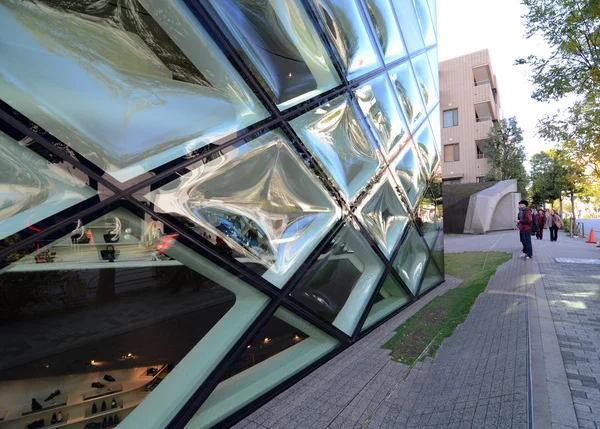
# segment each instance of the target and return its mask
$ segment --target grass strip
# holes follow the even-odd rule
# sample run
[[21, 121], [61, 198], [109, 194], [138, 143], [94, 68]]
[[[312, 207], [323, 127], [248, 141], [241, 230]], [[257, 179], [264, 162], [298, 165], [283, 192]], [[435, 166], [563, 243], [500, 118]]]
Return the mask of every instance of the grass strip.
[[[411, 366], [418, 360], [430, 356], [434, 356], [444, 339], [452, 335], [457, 325], [464, 322], [479, 294], [484, 291], [489, 281], [499, 266], [511, 259], [512, 254], [500, 252], [467, 252], [445, 255], [445, 266], [446, 274], [464, 279], [461, 285], [434, 299], [403, 324], [396, 329], [396, 334], [381, 347], [391, 350], [392, 358], [404, 364]], [[421, 355], [428, 345], [429, 349]]]

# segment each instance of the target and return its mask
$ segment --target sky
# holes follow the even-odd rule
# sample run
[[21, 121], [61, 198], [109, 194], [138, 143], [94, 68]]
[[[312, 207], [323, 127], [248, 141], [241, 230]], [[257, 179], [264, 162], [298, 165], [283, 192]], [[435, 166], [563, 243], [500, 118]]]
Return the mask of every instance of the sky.
[[537, 136], [536, 129], [538, 120], [546, 114], [554, 114], [559, 108], [564, 109], [566, 102], [539, 103], [531, 98], [533, 86], [529, 80], [527, 66], [513, 66], [516, 59], [526, 57], [531, 54], [549, 53], [549, 47], [540, 37], [525, 39], [524, 20], [520, 17], [526, 13], [526, 8], [520, 4], [520, 0], [437, 0], [439, 61], [487, 48], [490, 52], [492, 68], [497, 77], [503, 117], [507, 118], [515, 116], [524, 133], [524, 145], [528, 158], [539, 151], [548, 149], [554, 146]]

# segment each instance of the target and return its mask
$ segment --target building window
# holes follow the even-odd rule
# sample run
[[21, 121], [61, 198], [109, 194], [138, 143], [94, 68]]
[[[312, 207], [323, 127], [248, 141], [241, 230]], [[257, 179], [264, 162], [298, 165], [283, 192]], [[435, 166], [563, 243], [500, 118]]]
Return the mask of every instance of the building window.
[[457, 109], [452, 109], [444, 111], [443, 114], [443, 126], [444, 128], [453, 127], [458, 125], [458, 109], [456, 108]]
[[458, 178], [454, 179], [445, 179], [443, 180], [443, 184], [448, 185], [460, 184], [461, 182], [461, 178]]
[[477, 159], [482, 159], [486, 158], [485, 154], [484, 153], [480, 148], [481, 147], [477, 146]]
[[459, 144], [457, 143], [455, 144], [449, 144], [444, 146], [444, 162], [450, 162], [459, 161]]
[[484, 182], [485, 176], [477, 176], [476, 178], [476, 182], [479, 183]]

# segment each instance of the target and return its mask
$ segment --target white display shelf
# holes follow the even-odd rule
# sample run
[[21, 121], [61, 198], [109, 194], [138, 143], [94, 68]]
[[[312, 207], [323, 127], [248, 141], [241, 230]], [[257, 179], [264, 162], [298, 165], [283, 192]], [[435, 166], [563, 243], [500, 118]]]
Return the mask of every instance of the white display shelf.
[[26, 416], [28, 417], [37, 415], [59, 408], [66, 406], [68, 402], [68, 396], [64, 395], [60, 395], [55, 397], [50, 401], [46, 402], [42, 400], [37, 400], [43, 408], [42, 409], [33, 411], [31, 408], [31, 404], [25, 404], [23, 407], [22, 416]]

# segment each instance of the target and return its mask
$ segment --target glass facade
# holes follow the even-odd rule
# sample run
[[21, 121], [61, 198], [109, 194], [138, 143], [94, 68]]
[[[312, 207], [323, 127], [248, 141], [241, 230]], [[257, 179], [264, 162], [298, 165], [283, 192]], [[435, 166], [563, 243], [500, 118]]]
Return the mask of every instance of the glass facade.
[[132, 0], [113, 2], [50, 0], [7, 0], [0, 2], [0, 354], [0, 429], [66, 427], [74, 429], [186, 427], [190, 429], [228, 427], [255, 409], [258, 403], [293, 383], [444, 281], [440, 180], [439, 93], [434, 0], [263, 0], [183, 1]]

